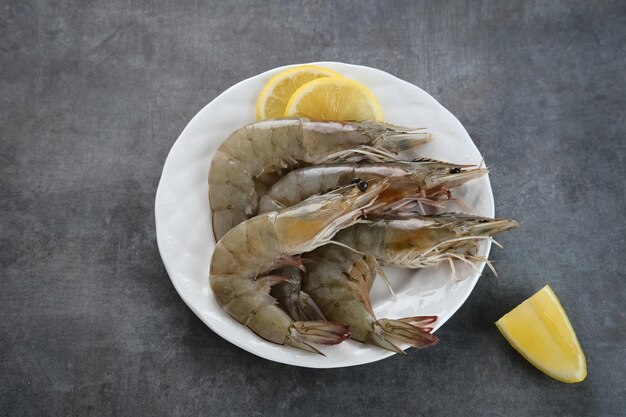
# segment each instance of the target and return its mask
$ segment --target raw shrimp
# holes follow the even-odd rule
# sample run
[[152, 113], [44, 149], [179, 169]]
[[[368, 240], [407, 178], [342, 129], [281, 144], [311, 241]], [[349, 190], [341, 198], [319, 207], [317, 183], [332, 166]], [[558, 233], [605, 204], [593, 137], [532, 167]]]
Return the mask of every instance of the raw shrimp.
[[[488, 260], [474, 255], [480, 240], [492, 240], [494, 235], [517, 227], [517, 221], [506, 219], [496, 219], [460, 214], [444, 214], [429, 216], [413, 215], [409, 217], [391, 218], [383, 218], [372, 222], [356, 224], [337, 233], [333, 239], [335, 243], [351, 248], [357, 253], [370, 256], [383, 265], [417, 269], [435, 266], [444, 261], [450, 262], [454, 278], [458, 279], [453, 261], [458, 260], [476, 269], [475, 262], [485, 262], [495, 274], [495, 270]], [[316, 298], [302, 289], [301, 274], [294, 271], [288, 282], [281, 283], [272, 290], [282, 307], [293, 317], [300, 317], [304, 319], [321, 319], [315, 308]], [[331, 245], [327, 251], [342, 250]], [[326, 311], [319, 306], [324, 316]], [[381, 194], [379, 201], [385, 197]]]
[[[426, 205], [440, 205], [440, 198], [451, 199], [451, 189], [487, 173], [488, 169], [469, 165], [455, 164], [422, 158], [414, 161], [371, 164], [346, 164], [311, 166], [292, 171], [279, 180], [260, 201], [259, 213], [277, 210], [293, 205], [308, 197], [355, 181], [365, 187], [360, 181], [387, 178], [391, 186], [385, 190], [378, 200], [385, 201], [393, 201], [391, 205], [380, 206], [376, 209], [370, 208], [368, 212], [374, 214], [392, 214], [396, 212], [404, 212], [416, 208], [423, 210], [422, 203]], [[271, 293], [285, 310], [295, 319], [320, 320], [324, 317], [308, 294], [300, 289], [300, 270], [290, 267], [275, 273], [290, 276], [290, 280], [276, 285], [272, 288]]]
[[381, 219], [368, 223], [357, 224], [337, 234], [333, 240], [350, 247], [359, 252], [370, 254], [385, 265], [409, 268], [422, 268], [435, 266], [442, 261], [449, 261], [454, 271], [453, 260], [460, 260], [473, 266], [473, 261], [484, 261], [493, 269], [488, 260], [475, 256], [475, 252], [481, 240], [493, 240], [493, 235], [517, 228], [518, 222], [508, 219], [496, 219], [464, 214], [449, 213], [429, 216], [414, 215], [409, 218]]
[[370, 164], [340, 164], [312, 166], [298, 169], [287, 174], [274, 184], [265, 195], [261, 198], [259, 208], [260, 213], [277, 210], [293, 205], [313, 195], [348, 184], [352, 181], [375, 179], [390, 178], [391, 186], [386, 193], [403, 188], [410, 190], [414, 203], [423, 203], [433, 205], [439, 205], [438, 200], [442, 198], [450, 199], [450, 189], [487, 174], [488, 170], [477, 166], [456, 164], [423, 158], [412, 161]]
[[217, 241], [234, 226], [257, 214], [259, 199], [268, 185], [277, 180], [277, 176], [297, 167], [322, 163], [367, 161], [380, 162], [396, 160], [398, 152], [411, 150], [431, 140], [431, 135], [420, 129], [409, 129], [378, 122], [313, 122], [303, 119], [283, 119], [258, 122], [236, 130], [218, 149], [213, 157], [209, 173], [209, 195], [214, 235]]
[[268, 294], [271, 286], [286, 279], [282, 276], [262, 275], [280, 266], [298, 264], [291, 256], [312, 250], [329, 242], [337, 231], [353, 224], [362, 216], [362, 210], [372, 205], [387, 185], [386, 181], [370, 185], [365, 192], [354, 186], [310, 198], [297, 205], [281, 211], [259, 215], [238, 225], [217, 242], [211, 261], [209, 282], [214, 295], [219, 305], [236, 320], [264, 339], [279, 344], [292, 346], [310, 352], [322, 353], [311, 343], [337, 344], [348, 336], [348, 327], [342, 324], [319, 321], [294, 322], [276, 303], [275, 299]]
[[307, 272], [302, 284], [304, 289], [314, 300], [329, 320], [350, 325], [350, 336], [353, 340], [378, 346], [399, 353], [405, 353], [396, 343], [406, 343], [415, 347], [425, 347], [435, 344], [438, 338], [431, 334], [432, 328], [428, 327], [437, 320], [437, 316], [420, 316], [397, 319], [376, 319], [369, 297], [370, 290], [377, 273], [376, 261], [371, 255], [361, 254], [349, 249], [332, 245], [325, 245], [306, 255], [307, 262]]

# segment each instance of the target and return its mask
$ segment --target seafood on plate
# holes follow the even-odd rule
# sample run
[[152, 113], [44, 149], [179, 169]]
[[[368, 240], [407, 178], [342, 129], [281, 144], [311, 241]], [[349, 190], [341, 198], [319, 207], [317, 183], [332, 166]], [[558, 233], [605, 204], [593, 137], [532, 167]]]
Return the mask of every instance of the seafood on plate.
[[214, 235], [217, 241], [236, 225], [257, 214], [259, 201], [269, 185], [290, 170], [303, 166], [343, 162], [347, 163], [364, 161], [379, 162], [398, 160], [397, 153], [410, 151], [431, 140], [433, 136], [422, 129], [411, 129], [375, 121], [357, 122], [316, 122], [303, 119], [280, 119], [258, 122], [245, 126], [235, 131], [220, 145], [212, 159], [208, 177], [210, 202]]
[[[309, 268], [320, 269], [314, 264], [320, 261], [320, 254], [329, 254], [336, 250], [339, 254], [349, 247], [358, 256], [368, 256], [369, 264], [375, 267], [390, 289], [380, 265], [384, 265], [415, 269], [437, 266], [440, 262], [448, 262], [452, 270], [453, 278], [459, 280], [453, 261], [460, 261], [475, 269], [478, 262], [485, 262], [495, 274], [495, 270], [489, 260], [475, 255], [481, 240], [493, 240], [493, 235], [517, 228], [517, 222], [509, 219], [497, 219], [471, 215], [451, 213], [438, 215], [417, 215], [394, 217], [383, 217], [367, 222], [362, 221], [338, 232], [332, 240], [333, 245], [324, 250], [320, 249], [313, 262], [306, 262], [307, 273]], [[321, 319], [326, 316], [326, 310], [316, 304], [317, 298], [307, 292], [305, 283], [308, 275], [299, 270], [288, 271], [290, 279], [275, 286], [271, 291], [282, 307], [293, 317], [304, 319]]]
[[217, 243], [211, 259], [209, 283], [218, 304], [233, 318], [267, 341], [322, 355], [316, 344], [336, 345], [350, 336], [355, 340], [400, 353], [402, 344], [420, 347], [433, 345], [438, 340], [431, 332], [436, 316], [420, 316], [398, 319], [376, 318], [369, 297], [372, 284], [383, 264], [411, 268], [427, 268], [448, 260], [455, 275], [454, 261], [459, 260], [475, 267], [475, 262], [490, 262], [476, 255], [481, 240], [493, 240], [493, 235], [517, 227], [516, 221], [459, 214], [425, 215], [424, 206], [444, 207], [446, 201], [456, 200], [452, 193], [454, 188], [487, 174], [488, 170], [482, 166], [458, 164], [426, 159], [414, 159], [409, 153], [432, 139], [432, 135], [421, 129], [410, 129], [375, 121], [357, 122], [325, 122], [302, 119], [278, 119], [258, 122], [239, 128], [221, 144], [212, 158], [208, 180], [213, 229]]
[[488, 173], [488, 169], [473, 165], [457, 164], [423, 158], [411, 161], [403, 161], [383, 163], [349, 164], [338, 164], [311, 166], [297, 169], [288, 173], [275, 183], [260, 200], [259, 209], [260, 213], [281, 209], [295, 204], [313, 195], [358, 181], [389, 179], [390, 186], [384, 193], [403, 193], [406, 197], [395, 206], [396, 211], [404, 203], [440, 206], [442, 200], [452, 200], [450, 190]]
[[476, 262], [486, 262], [495, 274], [495, 270], [487, 259], [475, 255], [479, 243], [484, 240], [495, 242], [494, 235], [517, 228], [518, 224], [515, 220], [500, 218], [491, 218], [466, 214], [452, 213], [434, 215], [421, 215], [401, 216], [394, 218], [382, 218], [366, 223], [360, 223], [338, 233], [333, 240], [356, 251], [371, 255], [384, 265], [415, 269], [435, 266], [444, 261], [449, 261], [454, 274], [455, 270], [453, 261], [458, 260], [474, 267]]
[[272, 212], [256, 216], [236, 226], [218, 241], [212, 256], [209, 274], [209, 284], [218, 303], [229, 315], [261, 337], [271, 342], [294, 347], [310, 352], [321, 353], [313, 344], [336, 344], [348, 337], [349, 327], [343, 324], [321, 321], [293, 321], [277, 304], [275, 298], [269, 295], [270, 286], [287, 279], [283, 276], [265, 275], [269, 271], [285, 265], [298, 265], [292, 255], [308, 252], [329, 242], [338, 230], [356, 223], [362, 217], [362, 211], [374, 204], [380, 194], [388, 185], [383, 181], [371, 185], [364, 191], [356, 185], [313, 197], [279, 212]]
[[305, 255], [307, 269], [305, 278], [302, 283], [304, 289], [312, 298], [329, 320], [350, 325], [350, 338], [357, 341], [378, 346], [397, 353], [404, 353], [398, 344], [405, 343], [415, 347], [426, 347], [437, 343], [437, 337], [431, 334], [432, 329], [431, 325], [436, 321], [437, 316], [419, 316], [396, 319], [377, 319], [370, 302], [369, 293], [378, 270], [375, 259], [371, 255], [359, 253], [347, 248], [334, 245], [325, 245]]
[[[488, 170], [479, 166], [456, 164], [422, 158], [414, 161], [370, 164], [337, 164], [306, 167], [292, 171], [276, 182], [261, 199], [259, 211], [262, 213], [290, 206], [310, 196], [352, 183], [357, 183], [366, 188], [366, 180], [380, 180], [384, 178], [391, 184], [379, 198], [379, 204], [366, 210], [368, 215], [387, 215], [401, 214], [414, 215], [415, 211], [424, 212], [423, 205], [440, 206], [443, 200], [452, 201], [451, 190], [461, 185], [486, 174]], [[293, 318], [322, 319], [321, 311], [307, 293], [301, 290], [299, 277], [301, 273], [298, 269], [288, 267], [276, 273], [291, 276], [290, 280], [272, 287], [272, 295], [277, 298], [278, 302]]]

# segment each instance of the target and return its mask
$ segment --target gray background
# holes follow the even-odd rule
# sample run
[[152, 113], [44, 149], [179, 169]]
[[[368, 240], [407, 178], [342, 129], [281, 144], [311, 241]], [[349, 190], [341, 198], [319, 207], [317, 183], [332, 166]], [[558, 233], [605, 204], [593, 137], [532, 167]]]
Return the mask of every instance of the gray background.
[[[625, 203], [625, 84], [626, 4], [622, 1], [454, 1], [386, 3], [349, 1], [334, 5], [318, 1], [269, 3], [165, 1], [3, 1], [0, 10], [0, 121], [0, 416], [245, 415], [624, 416], [625, 300], [624, 245]], [[318, 60], [333, 60], [378, 67], [424, 88], [461, 120], [493, 169], [492, 180], [498, 214], [518, 219], [523, 227], [499, 239], [506, 247], [491, 253], [500, 275], [483, 277], [468, 301], [438, 333], [442, 342], [436, 347], [368, 365], [344, 369], [314, 370], [290, 367], [260, 359], [222, 340], [206, 327], [178, 297], [161, 263], [155, 240], [153, 201], [162, 166], [172, 144], [191, 117], [204, 105], [235, 82], [280, 65]], [[563, 302], [588, 358], [589, 376], [582, 384], [570, 385], [552, 381], [523, 360], [502, 338], [493, 324], [498, 318], [548, 282]]]

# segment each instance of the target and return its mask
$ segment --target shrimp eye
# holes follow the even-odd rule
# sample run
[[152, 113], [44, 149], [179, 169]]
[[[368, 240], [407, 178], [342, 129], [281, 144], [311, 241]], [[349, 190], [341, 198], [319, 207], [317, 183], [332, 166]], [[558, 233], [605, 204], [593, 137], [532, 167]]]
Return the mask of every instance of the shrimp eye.
[[462, 172], [461, 169], [462, 168], [454, 167], [456, 168], [451, 168], [449, 171], [450, 174], [457, 174]]
[[359, 181], [357, 185], [360, 191], [364, 192], [368, 189], [368, 185], [367, 182], [363, 181]]
[[357, 177], [358, 178], [355, 178], [351, 180], [351, 184], [357, 184], [362, 181], [361, 180], [361, 179]]

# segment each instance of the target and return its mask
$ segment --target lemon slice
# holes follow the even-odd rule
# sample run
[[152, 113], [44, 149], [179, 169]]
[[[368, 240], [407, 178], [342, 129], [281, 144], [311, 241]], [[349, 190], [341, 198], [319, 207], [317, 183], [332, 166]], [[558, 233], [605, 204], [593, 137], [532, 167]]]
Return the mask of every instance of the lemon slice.
[[258, 120], [284, 117], [286, 107], [289, 100], [293, 93], [302, 85], [321, 77], [342, 77], [339, 73], [326, 68], [310, 65], [304, 65], [288, 69], [272, 77], [264, 87], [257, 101], [256, 110], [256, 116]]
[[302, 116], [317, 120], [350, 121], [375, 120], [383, 121], [383, 114], [379, 104], [372, 92], [365, 86], [355, 81], [342, 77], [327, 77], [315, 80], [301, 86], [292, 96], [288, 103], [285, 113], [286, 117]]
[[571, 324], [558, 299], [550, 286], [546, 286], [496, 322], [496, 326], [513, 347], [532, 364], [547, 375], [559, 381], [572, 383], [584, 380], [587, 374], [586, 360]]

